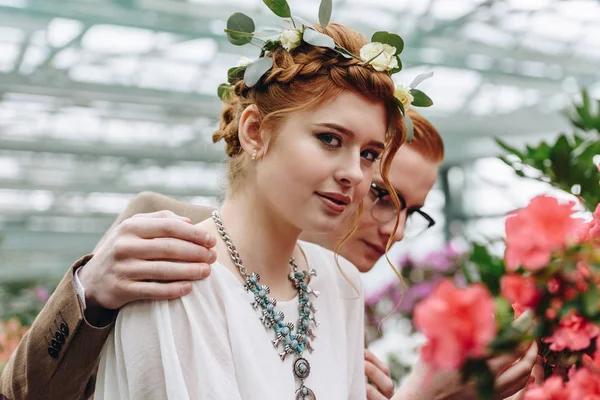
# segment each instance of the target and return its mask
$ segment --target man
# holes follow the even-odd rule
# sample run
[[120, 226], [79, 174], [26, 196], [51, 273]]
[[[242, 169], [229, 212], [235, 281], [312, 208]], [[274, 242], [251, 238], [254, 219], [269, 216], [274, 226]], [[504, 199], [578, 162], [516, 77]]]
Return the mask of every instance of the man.
[[[71, 267], [15, 352], [0, 380], [0, 393], [11, 399], [86, 399], [93, 393], [95, 373], [102, 347], [113, 326], [117, 310], [129, 302], [144, 299], [167, 299], [180, 297], [192, 290], [190, 281], [206, 278], [210, 272], [209, 264], [217, 258], [212, 248], [217, 241], [193, 225], [209, 217], [210, 209], [183, 203], [155, 193], [142, 193], [135, 197], [94, 249], [94, 256], [88, 255], [79, 260]], [[389, 178], [405, 205], [401, 213], [400, 228], [391, 240], [398, 241], [403, 238], [406, 219], [410, 216], [427, 216], [420, 209], [437, 176], [437, 169], [443, 158], [443, 144], [435, 128], [416, 113], [410, 111], [415, 127], [415, 140], [401, 148], [393, 163]], [[391, 235], [396, 212], [383, 189], [381, 179], [376, 178], [360, 219], [359, 228], [341, 250], [341, 254], [352, 262], [363, 272], [369, 271], [382, 254]], [[386, 366], [367, 351], [365, 372], [371, 383], [367, 395], [369, 400], [390, 399], [395, 390]], [[429, 393], [417, 392], [414, 386], [396, 395], [408, 399], [426, 399], [441, 394], [442, 398], [468, 398], [458, 376], [450, 374], [439, 378]], [[528, 377], [529, 364], [521, 360], [508, 370], [511, 394], [523, 387], [522, 375]], [[340, 238], [354, 223], [349, 220], [336, 234], [306, 238], [333, 250]], [[153, 260], [145, 260], [145, 250], [159, 239], [168, 239], [168, 245], [153, 248]], [[515, 358], [505, 358], [496, 362], [495, 370], [505, 370]], [[415, 386], [422, 386], [422, 376], [414, 375]]]

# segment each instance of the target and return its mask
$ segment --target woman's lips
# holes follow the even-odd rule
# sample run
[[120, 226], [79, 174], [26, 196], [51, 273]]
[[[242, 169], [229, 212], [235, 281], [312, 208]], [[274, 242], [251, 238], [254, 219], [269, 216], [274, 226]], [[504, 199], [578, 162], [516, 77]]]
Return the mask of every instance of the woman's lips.
[[320, 193], [318, 192], [316, 193], [323, 203], [332, 211], [336, 213], [342, 213], [350, 202], [351, 201], [350, 197], [336, 193]]

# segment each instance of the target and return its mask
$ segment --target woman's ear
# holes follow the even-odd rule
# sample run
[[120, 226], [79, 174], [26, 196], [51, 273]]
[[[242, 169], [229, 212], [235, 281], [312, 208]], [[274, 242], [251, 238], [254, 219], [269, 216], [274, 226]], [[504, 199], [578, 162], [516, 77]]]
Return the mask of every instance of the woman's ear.
[[265, 132], [262, 132], [261, 127], [261, 120], [260, 113], [256, 105], [250, 105], [241, 113], [238, 131], [238, 135], [241, 146], [245, 153], [249, 155], [253, 160], [262, 158], [266, 151], [268, 143], [265, 140]]

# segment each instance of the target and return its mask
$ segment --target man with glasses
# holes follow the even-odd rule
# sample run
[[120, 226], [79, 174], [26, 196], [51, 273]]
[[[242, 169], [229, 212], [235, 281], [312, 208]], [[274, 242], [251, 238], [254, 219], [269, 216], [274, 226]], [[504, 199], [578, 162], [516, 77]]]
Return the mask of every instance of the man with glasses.
[[[0, 400], [5, 396], [10, 399], [84, 399], [92, 396], [101, 349], [113, 326], [117, 310], [129, 302], [146, 299], [164, 299], [181, 297], [191, 291], [191, 286], [181, 282], [207, 278], [209, 271], [208, 265], [185, 274], [180, 270], [142, 268], [144, 260], [121, 260], [105, 249], [115, 247], [116, 240], [126, 236], [130, 247], [145, 239], [134, 228], [144, 221], [153, 225], [164, 224], [164, 229], [175, 239], [174, 222], [187, 229], [210, 216], [211, 209], [184, 203], [155, 193], [142, 193], [133, 200], [94, 249], [94, 256], [85, 256], [72, 266], [18, 347], [0, 379]], [[400, 227], [393, 239], [394, 243], [406, 236], [415, 235], [434, 225], [433, 219], [421, 209], [436, 179], [438, 168], [443, 158], [443, 142], [431, 123], [409, 109], [414, 125], [414, 140], [400, 149], [392, 164], [389, 177], [402, 203]], [[391, 235], [397, 211], [380, 177], [376, 176], [364, 205], [358, 228], [339, 252], [364, 272], [369, 271], [384, 252]], [[451, 373], [436, 376], [428, 386], [423, 385], [424, 371], [417, 366], [409, 385], [403, 385], [393, 398], [402, 400], [453, 399], [475, 399], [472, 388], [462, 384], [459, 374]], [[372, 384], [368, 386], [367, 400], [390, 399], [395, 389], [387, 367], [371, 353], [366, 352], [366, 376]], [[524, 359], [510, 366], [517, 358], [505, 358], [495, 364], [501, 388], [506, 386], [506, 397], [519, 390], [525, 385], [536, 357], [532, 361]], [[213, 249], [217, 239], [204, 236], [203, 232], [193, 231], [193, 238], [186, 241], [187, 246], [194, 245], [197, 263], [211, 264], [216, 258]], [[302, 237], [333, 250], [343, 235], [354, 225], [354, 218], [349, 218], [346, 224], [330, 235]], [[171, 254], [165, 255], [164, 260], [179, 260]]]

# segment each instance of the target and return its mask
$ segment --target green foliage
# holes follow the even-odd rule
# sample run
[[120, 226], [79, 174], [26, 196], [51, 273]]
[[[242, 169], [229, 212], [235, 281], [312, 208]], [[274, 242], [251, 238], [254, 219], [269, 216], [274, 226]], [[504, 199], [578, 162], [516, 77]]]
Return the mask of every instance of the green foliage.
[[492, 255], [485, 246], [478, 244], [474, 244], [469, 259], [474, 268], [470, 269], [468, 265], [463, 268], [463, 271], [468, 282], [482, 282], [489, 290], [493, 296], [498, 296], [500, 292], [500, 279], [506, 273], [503, 259]]
[[319, 18], [319, 22], [322, 28], [325, 29], [329, 23], [331, 18], [332, 10], [332, 0], [321, 0], [321, 4], [320, 4], [318, 16]]
[[371, 42], [377, 42], [393, 46], [396, 50], [395, 55], [399, 55], [403, 51], [404, 47], [404, 41], [399, 35], [387, 32], [388, 31], [379, 31], [372, 34]]
[[[500, 157], [504, 162], [515, 170], [516, 174], [522, 177], [528, 177], [549, 183], [555, 187], [580, 197], [588, 208], [593, 209], [600, 201], [600, 173], [594, 164], [593, 158], [600, 153], [600, 102], [592, 102], [587, 91], [582, 91], [582, 104], [575, 104], [572, 113], [568, 116], [575, 129], [571, 135], [562, 134], [552, 143], [543, 142], [535, 146], [528, 146], [521, 151], [498, 139], [497, 143], [512, 157]], [[529, 166], [535, 171], [535, 175], [527, 174], [522, 166]]]
[[278, 16], [282, 18], [291, 18], [291, 11], [289, 6], [286, 0], [263, 0], [264, 3]]
[[425, 93], [417, 89], [410, 89], [410, 93], [413, 95], [414, 99], [412, 103], [413, 106], [418, 107], [429, 107], [434, 104], [430, 97], [425, 94]]
[[251, 42], [255, 29], [255, 25], [253, 19], [244, 14], [237, 12], [230, 16], [227, 22], [227, 27], [226, 31], [228, 40], [233, 44], [239, 46], [244, 45]]

